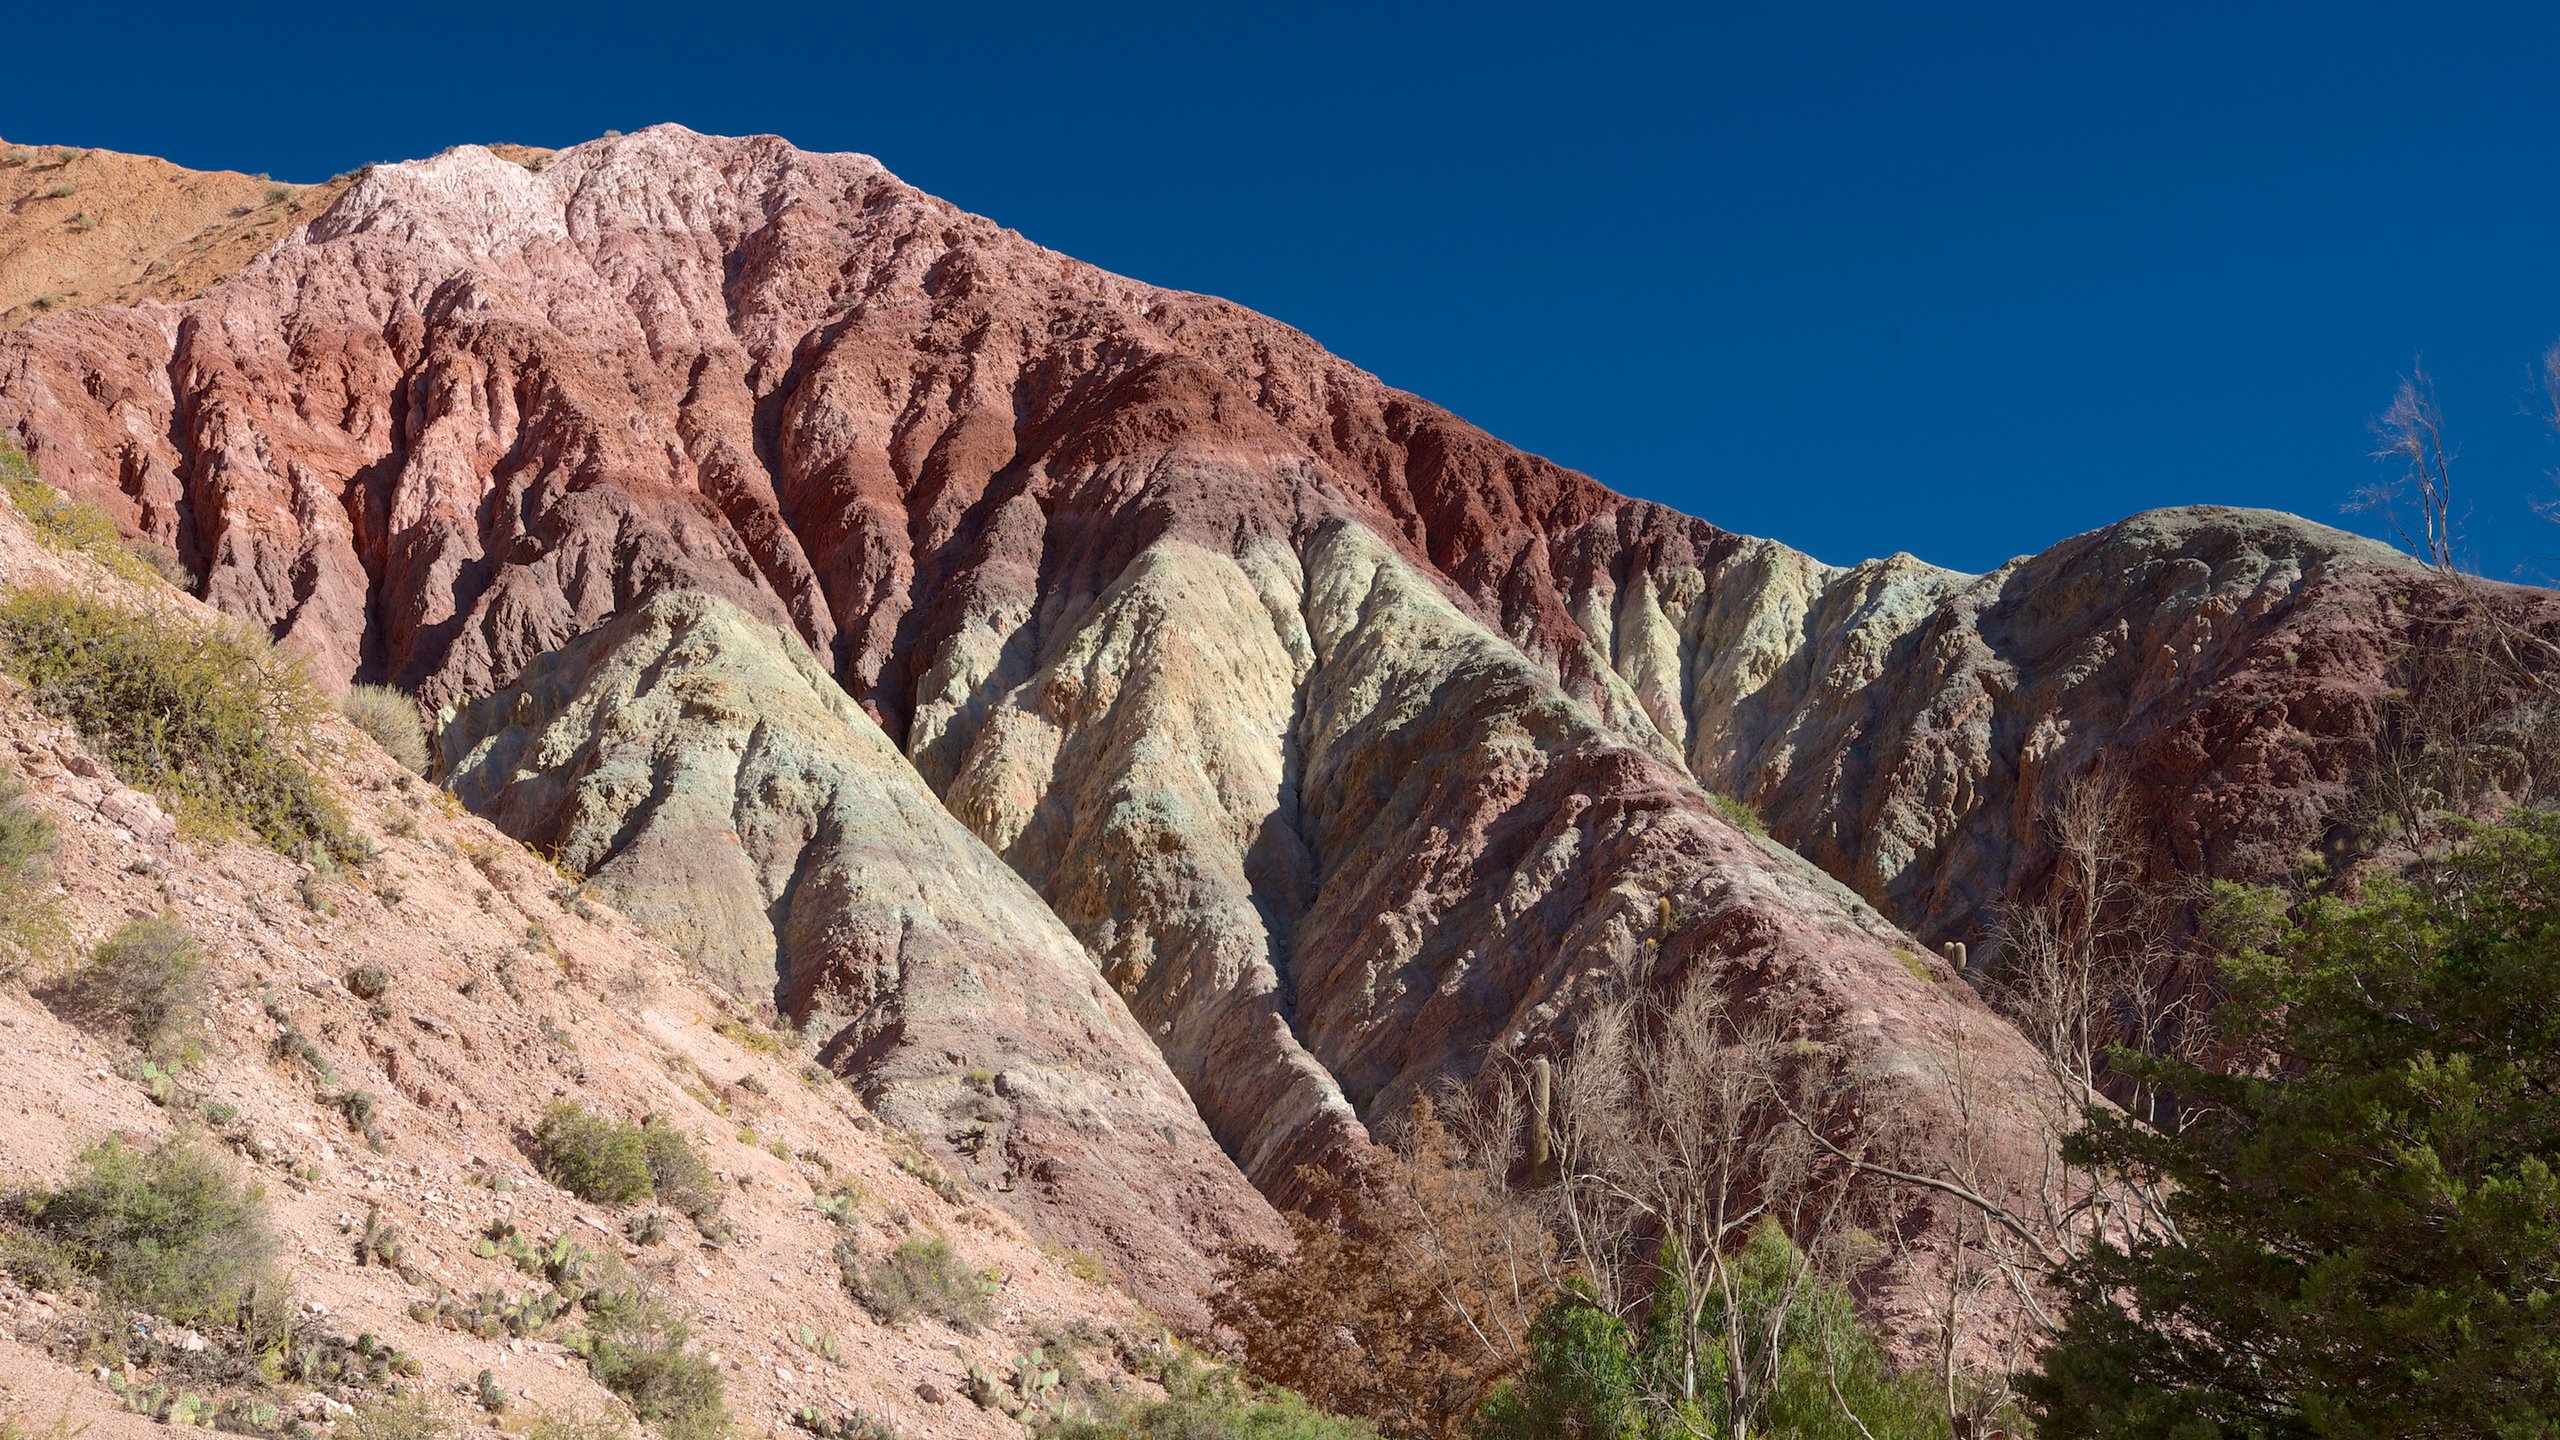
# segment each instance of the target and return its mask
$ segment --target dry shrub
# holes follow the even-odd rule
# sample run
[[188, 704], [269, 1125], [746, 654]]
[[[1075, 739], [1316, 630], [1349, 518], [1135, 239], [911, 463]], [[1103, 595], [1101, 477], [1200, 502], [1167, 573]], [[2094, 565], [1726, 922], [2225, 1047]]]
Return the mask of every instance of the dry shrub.
[[[15, 779], [0, 775], [0, 939], [15, 945], [22, 954], [14, 964], [23, 964], [26, 957], [50, 955], [69, 945], [69, 931], [59, 903], [42, 891], [58, 836], [54, 823], [27, 802]], [[0, 978], [15, 972], [13, 963], [0, 956]]]
[[966, 1265], [943, 1234], [906, 1240], [876, 1264], [863, 1264], [849, 1241], [839, 1242], [837, 1254], [845, 1286], [873, 1317], [885, 1325], [899, 1326], [920, 1314], [939, 1319], [964, 1334], [974, 1333], [992, 1318], [992, 1300], [997, 1288], [988, 1276]]
[[[1305, 1176], [1330, 1224], [1295, 1216], [1292, 1254], [1248, 1245], [1229, 1254], [1212, 1307], [1255, 1372], [1400, 1440], [1455, 1440], [1482, 1423], [1488, 1399], [1539, 1378], [1559, 1322], [1586, 1310], [1623, 1329], [1642, 1317], [1648, 1363], [1630, 1370], [1628, 1403], [1653, 1416], [1731, 1416], [1732, 1433], [1753, 1431], [1805, 1385], [1807, 1319], [1855, 1266], [1866, 1194], [1851, 1093], [1835, 1057], [1770, 1014], [1737, 1012], [1714, 983], [1700, 980], [1664, 999], [1640, 994], [1590, 1008], [1560, 1065], [1495, 1071], [1477, 1088], [1418, 1105], [1385, 1155], [1349, 1179]], [[1554, 1076], [1543, 1105], [1536, 1076]]]
[[211, 990], [210, 967], [202, 946], [170, 917], [128, 919], [46, 996], [51, 1007], [86, 1028], [120, 1037], [155, 1056], [181, 1055], [194, 1048]]
[[412, 773], [425, 775], [431, 765], [424, 728], [415, 702], [407, 694], [386, 685], [355, 684], [338, 703], [341, 714], [380, 745], [385, 752]]
[[1251, 1370], [1333, 1412], [1365, 1417], [1391, 1437], [1461, 1437], [1481, 1400], [1521, 1362], [1530, 1326], [1545, 1300], [1551, 1245], [1527, 1206], [1489, 1167], [1479, 1166], [1426, 1099], [1375, 1165], [1348, 1179], [1306, 1171], [1314, 1211], [1332, 1216], [1330, 1223], [1293, 1213], [1291, 1254], [1247, 1244], [1226, 1256], [1213, 1306], [1218, 1322], [1234, 1331]]

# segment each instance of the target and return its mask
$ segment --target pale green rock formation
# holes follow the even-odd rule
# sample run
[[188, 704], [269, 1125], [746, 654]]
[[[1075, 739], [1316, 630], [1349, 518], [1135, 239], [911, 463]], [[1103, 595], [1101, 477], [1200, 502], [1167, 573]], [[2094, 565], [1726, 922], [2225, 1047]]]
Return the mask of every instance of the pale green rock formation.
[[701, 593], [662, 592], [528, 668], [518, 685], [453, 713], [442, 738], [451, 785], [467, 804], [586, 875], [596, 891], [745, 995], [768, 996], [813, 1027], [825, 1061], [857, 1082], [877, 1113], [923, 1138], [1043, 1235], [1106, 1253], [1150, 1302], [1195, 1319], [1199, 1279], [1219, 1243], [1273, 1235], [1274, 1216], [1212, 1140], [1183, 1090], [1071, 933], [1019, 877], [954, 819], [892, 744], [789, 633]]

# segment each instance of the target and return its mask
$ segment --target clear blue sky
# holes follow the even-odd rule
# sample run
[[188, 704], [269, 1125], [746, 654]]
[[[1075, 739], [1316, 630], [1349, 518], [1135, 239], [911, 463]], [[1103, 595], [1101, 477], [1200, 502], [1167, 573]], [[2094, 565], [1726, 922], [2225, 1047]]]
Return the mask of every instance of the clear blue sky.
[[2340, 503], [2376, 475], [2366, 424], [2416, 357], [2434, 371], [2460, 443], [2469, 547], [2486, 573], [2560, 572], [2559, 531], [2536, 516], [2560, 443], [2521, 413], [2529, 366], [2560, 333], [2560, 7], [1766, 5], [1745, 7], [954, 4], [563, 7], [50, 6], [13, 20], [0, 134], [22, 142], [98, 145], [300, 180], [485, 139], [557, 145], [661, 120], [875, 154], [906, 179], [1089, 261], [1150, 281], [1225, 295], [1289, 321], [1380, 376], [1614, 486], [1841, 561], [1900, 549], [1972, 570], [2147, 506], [2200, 501], [2269, 505], [2372, 530]]

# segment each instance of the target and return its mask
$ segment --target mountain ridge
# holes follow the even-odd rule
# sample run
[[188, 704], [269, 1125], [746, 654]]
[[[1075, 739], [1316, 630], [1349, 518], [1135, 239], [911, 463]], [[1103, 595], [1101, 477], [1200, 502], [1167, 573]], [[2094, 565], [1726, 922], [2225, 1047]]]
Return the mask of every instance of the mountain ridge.
[[[314, 219], [191, 300], [53, 313], [0, 338], [0, 421], [54, 481], [183, 559], [201, 595], [305, 651], [326, 680], [394, 679], [442, 715], [444, 765], [521, 839], [566, 848], [678, 944], [709, 926], [772, 950], [748, 970], [857, 1073], [882, 1061], [858, 1036], [888, 1032], [903, 928], [851, 923], [852, 898], [798, 916], [787, 876], [836, 872], [873, 885], [895, 862], [817, 824], [789, 784], [739, 781], [707, 808], [666, 805], [764, 743], [753, 705], [702, 698], [727, 680], [668, 629], [612, 665], [614, 689], [552, 694], [545, 666], [655, 603], [721, 608], [792, 637], [874, 728], [828, 749], [868, 791], [854, 819], [930, 803], [1008, 866], [1126, 1004], [1225, 1152], [1285, 1204], [1303, 1164], [1340, 1164], [1417, 1098], [1561, 1046], [1598, 996], [1707, 978], [1789, 1016], [1810, 1046], [1890, 1080], [1967, 1066], [2024, 1094], [2041, 1061], [1933, 948], [1973, 942], [2050, 878], [2050, 808], [2074, 781], [2111, 768], [2131, 783], [2151, 869], [2266, 880], [2322, 845], [2388, 727], [2392, 660], [2417, 625], [2473, 600], [2371, 543], [2289, 517], [2213, 506], [2144, 513], [1973, 577], [1898, 556], [1841, 567], [1636, 499], [1506, 445], [1244, 308], [1099, 272], [902, 184], [876, 161], [659, 127], [519, 163], [475, 146], [369, 172]], [[1914, 1132], [1983, 1122], [2025, 1171], [2047, 1127], [2025, 1102], [1964, 1118], [1919, 1095]], [[687, 853], [707, 836], [754, 859], [722, 880], [649, 881], [635, 856]], [[932, 1136], [955, 1165], [987, 1153], [965, 1117]], [[2554, 619], [2547, 592], [2481, 590], [2528, 620]], [[1753, 838], [1713, 797], [1754, 806], [1791, 850]], [[959, 1106], [968, 1056], [949, 1051], [934, 1082]], [[611, 728], [609, 709], [683, 720]], [[927, 907], [970, 927], [968, 895]]]

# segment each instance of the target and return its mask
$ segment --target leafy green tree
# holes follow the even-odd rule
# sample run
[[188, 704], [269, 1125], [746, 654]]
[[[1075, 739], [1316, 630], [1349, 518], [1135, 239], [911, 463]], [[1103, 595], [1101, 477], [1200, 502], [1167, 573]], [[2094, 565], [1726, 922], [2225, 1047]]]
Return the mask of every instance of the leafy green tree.
[[1653, 1432], [1645, 1425], [1640, 1402], [1634, 1339], [1624, 1321], [1600, 1308], [1587, 1290], [1575, 1288], [1548, 1305], [1530, 1330], [1530, 1369], [1515, 1383], [1506, 1383], [1490, 1396], [1479, 1414], [1474, 1433], [1482, 1440], [1534, 1440], [1538, 1437], [1558, 1437], [1562, 1440], [1644, 1440]]
[[1946, 1428], [1939, 1406], [1922, 1379], [1896, 1373], [1858, 1319], [1844, 1289], [1805, 1270], [1805, 1260], [1775, 1223], [1763, 1223], [1737, 1258], [1733, 1304], [1711, 1291], [1705, 1305], [1705, 1333], [1713, 1338], [1775, 1325], [1779, 1352], [1774, 1384], [1737, 1408], [1723, 1378], [1723, 1344], [1690, 1350], [1677, 1317], [1690, 1300], [1694, 1268], [1674, 1252], [1661, 1265], [1642, 1326], [1632, 1328], [1597, 1304], [1588, 1289], [1569, 1289], [1547, 1308], [1532, 1331], [1527, 1371], [1495, 1392], [1480, 1411], [1473, 1434], [1480, 1440], [1535, 1440], [1539, 1437], [1610, 1440], [1940, 1440]]
[[2560, 815], [2520, 813], [2427, 868], [2428, 883], [2372, 882], [2357, 899], [2315, 898], [2291, 914], [2265, 893], [2230, 891], [2223, 907], [2231, 998], [2220, 1021], [2223, 1036], [2256, 1061], [2225, 1074], [2169, 1059], [2122, 1059], [2147, 1084], [2183, 1099], [2181, 1128], [2159, 1132], [2122, 1116], [2097, 1115], [2077, 1143], [2082, 1158], [2171, 1189], [2166, 1227], [2096, 1245], [2064, 1270], [2065, 1328], [2024, 1387], [2048, 1434], [2099, 1438], [2518, 1437], [2560, 1434], [2560, 921]]

